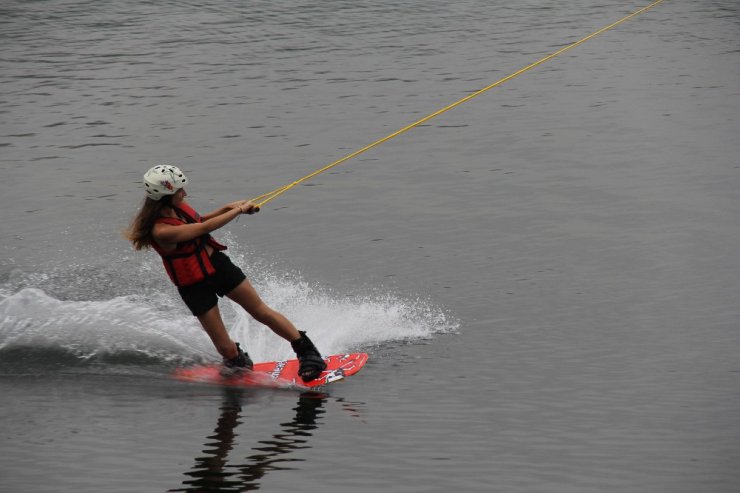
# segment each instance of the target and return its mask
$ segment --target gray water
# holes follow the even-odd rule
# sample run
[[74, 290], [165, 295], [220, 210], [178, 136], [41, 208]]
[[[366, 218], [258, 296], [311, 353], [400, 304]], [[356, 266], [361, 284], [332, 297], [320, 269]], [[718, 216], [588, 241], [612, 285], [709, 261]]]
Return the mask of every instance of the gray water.
[[[364, 371], [318, 396], [285, 391], [239, 391], [175, 382], [168, 376], [175, 367], [218, 358], [168, 282], [154, 253], [135, 253], [119, 234], [141, 202], [140, 175], [154, 163], [175, 163], [189, 173], [191, 203], [202, 212], [279, 187], [436, 110], [646, 5], [638, 2], [498, 1], [169, 2], [50, 0], [5, 0], [0, 7], [0, 203], [4, 211], [0, 231], [0, 492], [326, 491], [675, 492], [740, 491], [740, 376], [737, 297], [740, 190], [740, 9], [736, 1], [670, 1], [288, 193], [218, 233], [267, 301], [308, 331], [324, 353], [364, 350], [372, 356]], [[222, 311], [233, 333], [258, 360], [286, 357], [290, 348], [226, 302]]]

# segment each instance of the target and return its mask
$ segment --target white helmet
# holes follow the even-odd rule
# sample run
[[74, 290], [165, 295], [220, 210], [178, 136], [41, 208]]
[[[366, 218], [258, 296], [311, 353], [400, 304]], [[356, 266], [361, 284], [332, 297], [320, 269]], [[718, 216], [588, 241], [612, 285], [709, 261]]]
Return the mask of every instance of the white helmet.
[[159, 165], [153, 167], [146, 172], [143, 180], [148, 197], [154, 200], [159, 200], [166, 195], [172, 195], [185, 186], [187, 179], [183, 172], [177, 166], [165, 165]]

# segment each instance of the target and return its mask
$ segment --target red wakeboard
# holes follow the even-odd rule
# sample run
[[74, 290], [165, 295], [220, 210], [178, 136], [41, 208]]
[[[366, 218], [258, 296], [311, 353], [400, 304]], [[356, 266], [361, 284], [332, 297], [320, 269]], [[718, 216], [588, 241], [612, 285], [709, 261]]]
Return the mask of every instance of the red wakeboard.
[[173, 377], [180, 381], [207, 383], [230, 386], [307, 389], [324, 386], [329, 383], [341, 380], [358, 372], [365, 365], [369, 355], [365, 353], [350, 353], [341, 355], [332, 355], [325, 358], [327, 367], [317, 379], [306, 382], [298, 375], [299, 361], [295, 359], [273, 362], [255, 363], [253, 371], [244, 371], [231, 375], [222, 374], [224, 369], [223, 365], [215, 364], [194, 366], [175, 370]]

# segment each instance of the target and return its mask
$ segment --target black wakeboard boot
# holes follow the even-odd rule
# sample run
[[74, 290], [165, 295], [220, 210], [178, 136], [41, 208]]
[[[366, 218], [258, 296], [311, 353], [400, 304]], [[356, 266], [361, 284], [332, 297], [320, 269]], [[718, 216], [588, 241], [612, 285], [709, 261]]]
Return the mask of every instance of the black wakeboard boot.
[[318, 350], [308, 337], [304, 331], [299, 331], [301, 338], [291, 342], [291, 346], [295, 352], [300, 363], [298, 373], [304, 381], [310, 381], [319, 377], [322, 372], [326, 369], [326, 364]]
[[228, 359], [226, 358], [223, 359], [224, 373], [229, 374], [233, 374], [243, 370], [252, 370], [253, 366], [253, 362], [249, 356], [248, 353], [242, 350], [239, 343], [235, 343], [238, 354], [233, 358]]

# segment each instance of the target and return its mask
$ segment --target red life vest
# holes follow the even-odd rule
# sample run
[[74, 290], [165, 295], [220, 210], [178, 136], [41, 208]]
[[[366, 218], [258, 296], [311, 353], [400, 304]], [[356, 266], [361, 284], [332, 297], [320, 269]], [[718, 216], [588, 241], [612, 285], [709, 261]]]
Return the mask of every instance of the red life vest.
[[[178, 243], [175, 249], [170, 251], [165, 251], [154, 241], [151, 246], [161, 256], [166, 270], [170, 278], [176, 286], [183, 287], [191, 285], [204, 280], [207, 276], [212, 275], [216, 272], [210, 260], [206, 247], [207, 244], [217, 251], [226, 250], [226, 246], [219, 243], [208, 234], [206, 234], [194, 239]], [[187, 204], [183, 203], [178, 207], [172, 207], [181, 218], [167, 217], [160, 217], [154, 222], [174, 225], [178, 225], [203, 222], [201, 216]]]

